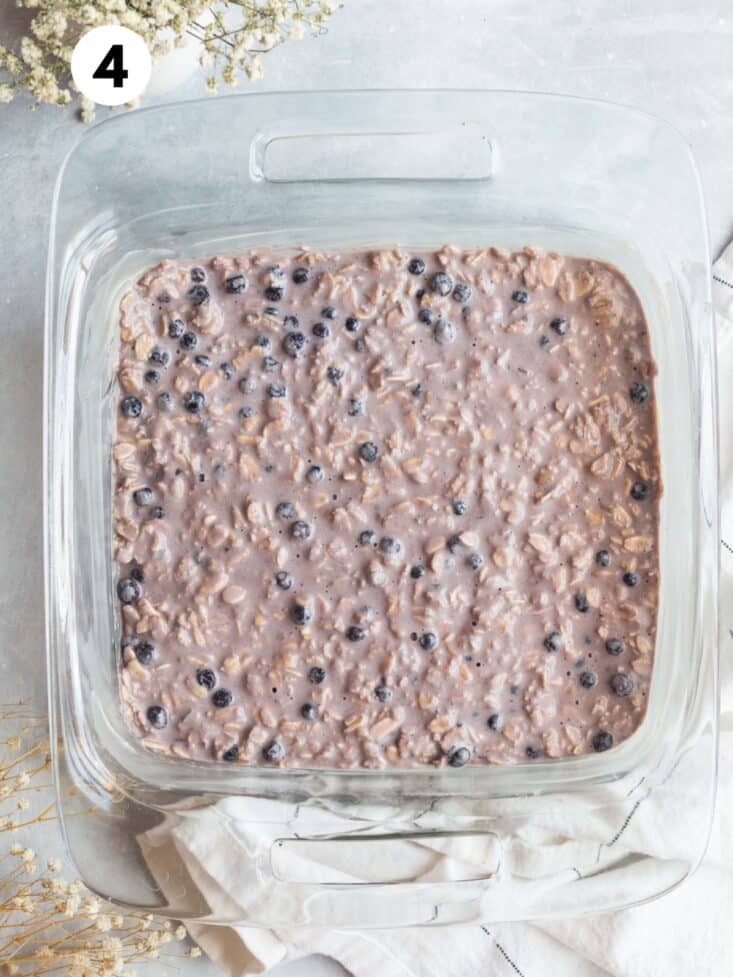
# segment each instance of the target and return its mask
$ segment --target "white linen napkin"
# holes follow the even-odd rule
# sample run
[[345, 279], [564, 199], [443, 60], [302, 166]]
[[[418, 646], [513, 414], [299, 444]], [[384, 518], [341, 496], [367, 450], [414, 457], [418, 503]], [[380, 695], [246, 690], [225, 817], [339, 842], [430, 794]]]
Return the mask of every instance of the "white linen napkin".
[[[282, 931], [190, 923], [190, 932], [218, 968], [230, 977], [258, 974], [283, 961], [318, 952], [334, 958], [356, 977], [542, 977], [553, 974], [573, 977], [667, 977], [672, 973], [699, 977], [726, 977], [733, 972], [733, 849], [728, 841], [733, 835], [733, 671], [731, 635], [726, 616], [733, 602], [733, 382], [733, 243], [714, 265], [714, 301], [717, 319], [719, 366], [720, 383], [722, 534], [721, 612], [725, 626], [721, 651], [721, 725], [719, 785], [716, 816], [710, 846], [702, 866], [692, 878], [664, 898], [634, 909], [588, 917], [541, 922], [355, 932], [325, 931]], [[263, 881], [247, 854], [263, 836], [280, 834], [276, 825], [268, 825], [266, 805], [274, 803], [232, 799], [200, 812], [171, 828], [165, 823], [138, 839], [150, 869], [165, 892], [170, 867], [184, 865], [192, 883], [213, 910], [231, 914], [254, 899], [279, 899], [276, 888]], [[674, 854], [676, 811], [689, 802], [671, 790], [665, 800], [666, 824], [646, 814], [641, 804], [624, 837], [624, 850], [659, 854], [658, 873]], [[434, 841], [405, 850], [411, 876], [427, 879], [458, 877], [472, 861], [486, 858], [486, 851], [456, 850]], [[587, 862], [588, 844], [598, 848], [597, 837], [609, 837], [604, 819], [611, 817], [605, 810], [594, 812], [595, 824], [573, 823], [572, 813], [562, 812], [562, 829], [546, 816], [534, 832], [561, 835], [557, 850], [558, 865], [570, 865], [576, 850], [580, 862]], [[518, 875], [534, 878], [548, 870], [548, 845], [542, 845], [542, 873], [534, 863], [537, 837], [529, 836], [509, 854]], [[230, 804], [236, 821], [237, 805], [247, 804], [246, 826], [239, 835], [222, 815]], [[330, 815], [325, 809], [312, 815], [322, 827]], [[562, 876], [549, 867], [550, 885], [562, 884]], [[254, 828], [251, 815], [256, 807], [261, 820]], [[349, 872], [363, 870], [350, 860]], [[346, 881], [343, 865], [338, 870]]]

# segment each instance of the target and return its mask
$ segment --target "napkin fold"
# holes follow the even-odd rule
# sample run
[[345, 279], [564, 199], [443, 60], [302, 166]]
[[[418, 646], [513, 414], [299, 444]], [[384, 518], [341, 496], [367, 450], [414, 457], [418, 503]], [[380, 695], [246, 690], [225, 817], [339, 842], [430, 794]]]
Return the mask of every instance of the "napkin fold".
[[[332, 957], [356, 977], [539, 977], [556, 973], [568, 977], [666, 977], [670, 974], [688, 974], [697, 977], [726, 977], [733, 972], [733, 849], [728, 841], [733, 835], [733, 671], [730, 622], [733, 605], [733, 315], [733, 242], [715, 263], [713, 295], [717, 326], [720, 387], [722, 536], [720, 605], [722, 618], [720, 765], [716, 817], [705, 861], [692, 878], [661, 899], [630, 910], [542, 922], [363, 931], [269, 929], [188, 923], [189, 931], [216, 966], [229, 977], [259, 974], [279, 963], [314, 953]], [[282, 834], [270, 801], [233, 798], [152, 829], [138, 839], [148, 866], [164, 892], [184, 867], [190, 888], [216, 916], [245, 916], [248, 903], [267, 899], [277, 911], [280, 887], [264, 879], [251, 853]], [[557, 825], [546, 814], [538, 825], [530, 826], [508, 854], [514, 875], [549, 887], [567, 883], [562, 866], [587, 863], [591, 846], [622, 874], [625, 853], [640, 852], [650, 855], [648, 872], [675, 874], [675, 845], [685, 846], [676, 825], [689, 823], [675, 814], [684, 807], [689, 817], [689, 798], [662, 785], [654, 790], [668, 790], [661, 824], [656, 809], [640, 804], [623, 825], [624, 839], [616, 854], [608, 854], [617, 837], [613, 808], [576, 817], [572, 810], [558, 813]], [[404, 845], [400, 855], [401, 871], [421, 881], [466, 877], [466, 872], [488, 863], [490, 839], [480, 847], [430, 839]], [[299, 854], [290, 856], [288, 871], [328, 871], [330, 878], [348, 881], [382, 867], [360, 864], [355, 856], [335, 865], [315, 854], [307, 865]], [[314, 809], [314, 828], [323, 829], [334, 811]], [[584, 879], [589, 895], [591, 901], [593, 879]], [[598, 845], [598, 838], [613, 839], [607, 846]], [[602, 885], [614, 885], [607, 872]], [[377, 812], [387, 821], [389, 811]]]

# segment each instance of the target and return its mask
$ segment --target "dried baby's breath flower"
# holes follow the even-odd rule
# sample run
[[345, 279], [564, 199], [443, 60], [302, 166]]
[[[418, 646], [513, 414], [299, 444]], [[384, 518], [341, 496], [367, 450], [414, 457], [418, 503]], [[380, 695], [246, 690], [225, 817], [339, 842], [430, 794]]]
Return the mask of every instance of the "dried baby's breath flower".
[[[0, 974], [24, 977], [136, 977], [136, 971], [130, 967], [145, 960], [173, 956], [166, 944], [187, 939], [186, 928], [146, 915], [106, 913], [101, 902], [78, 879], [70, 882], [54, 875], [39, 874], [36, 851], [19, 837], [3, 845], [3, 835], [21, 830], [27, 834], [55, 816], [50, 779], [50, 756], [44, 721], [25, 714], [21, 706], [0, 707]], [[59, 859], [52, 857], [45, 862], [45, 872], [56, 873], [62, 868]], [[6, 816], [5, 807], [21, 811], [26, 815], [22, 822]], [[188, 956], [200, 956], [198, 947], [190, 947], [184, 952]], [[156, 977], [165, 970], [158, 961], [155, 965]], [[26, 56], [34, 57], [34, 50], [26, 45]]]
[[[309, 34], [316, 36], [325, 32], [327, 19], [342, 5], [325, 0], [227, 0], [212, 4], [210, 0], [90, 0], [17, 0], [17, 6], [35, 11], [30, 26], [30, 36], [23, 37], [16, 52], [0, 45], [0, 73], [4, 74], [0, 84], [0, 103], [11, 101], [16, 92], [25, 90], [38, 102], [63, 105], [71, 100], [75, 88], [70, 73], [71, 55], [76, 42], [88, 29], [105, 24], [119, 24], [137, 32], [146, 41], [154, 61], [192, 38], [200, 43], [200, 62], [207, 73], [205, 84], [208, 91], [215, 94], [220, 83], [233, 88], [243, 73], [253, 82], [263, 75], [262, 56], [286, 40], [298, 40]], [[89, 122], [94, 116], [94, 104], [80, 96], [81, 119]]]

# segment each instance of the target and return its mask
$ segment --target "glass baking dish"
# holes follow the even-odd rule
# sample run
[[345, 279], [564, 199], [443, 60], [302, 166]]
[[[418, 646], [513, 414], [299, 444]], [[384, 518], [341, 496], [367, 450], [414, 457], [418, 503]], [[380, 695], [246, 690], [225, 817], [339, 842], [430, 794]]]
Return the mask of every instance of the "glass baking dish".
[[[538, 918], [624, 907], [666, 892], [692, 872], [707, 844], [715, 784], [717, 703], [717, 477], [714, 351], [706, 226], [698, 176], [689, 149], [675, 129], [648, 114], [596, 101], [518, 92], [422, 90], [256, 94], [177, 104], [130, 113], [87, 130], [61, 168], [54, 199], [47, 277], [45, 419], [47, 641], [51, 713], [61, 820], [71, 855], [86, 885], [115, 902], [183, 918], [252, 925], [364, 927]], [[128, 731], [119, 708], [117, 678], [118, 625], [111, 543], [111, 456], [116, 402], [117, 304], [136, 275], [163, 258], [195, 259], [256, 246], [334, 248], [392, 244], [428, 248], [448, 242], [464, 247], [533, 245], [612, 262], [630, 279], [644, 304], [659, 370], [657, 396], [664, 495], [661, 504], [661, 585], [656, 660], [647, 717], [632, 738], [604, 754], [508, 766], [392, 771], [284, 771], [188, 761], [148, 753]], [[241, 892], [212, 908], [200, 895], [184, 867], [156, 871], [147, 832], [210, 830], [214, 822], [243, 857]], [[401, 857], [417, 848], [441, 866], [426, 876], [400, 873]], [[377, 868], [346, 872], [358, 843], [359, 861]]]

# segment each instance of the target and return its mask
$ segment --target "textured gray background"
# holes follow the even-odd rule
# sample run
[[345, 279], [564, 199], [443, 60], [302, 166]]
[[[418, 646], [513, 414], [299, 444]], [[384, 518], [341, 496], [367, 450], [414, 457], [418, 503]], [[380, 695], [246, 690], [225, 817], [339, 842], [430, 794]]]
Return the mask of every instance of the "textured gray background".
[[[261, 90], [372, 87], [492, 87], [537, 90], [600, 97], [644, 108], [674, 123], [691, 143], [700, 166], [709, 214], [711, 244], [715, 255], [733, 234], [733, 12], [729, 0], [581, 0], [541, 0], [520, 4], [513, 0], [346, 0], [345, 9], [333, 18], [328, 36], [286, 45], [265, 58], [265, 78], [256, 85]], [[30, 108], [28, 100], [0, 106], [0, 541], [0, 702], [22, 695], [43, 709], [45, 703], [41, 521], [42, 506], [41, 442], [43, 293], [48, 217], [53, 186], [61, 160], [82, 129], [72, 109]], [[323, 960], [277, 968], [278, 977], [332, 977], [342, 971]], [[24, 17], [7, 1], [0, 12], [0, 43], [18, 32]], [[202, 94], [201, 81], [194, 78], [168, 98], [186, 98]], [[214, 974], [201, 960], [180, 971], [192, 977]]]

